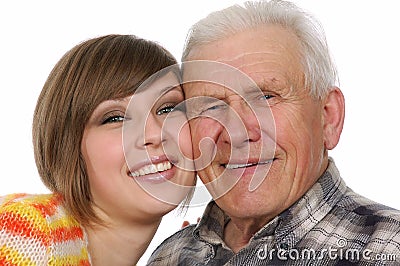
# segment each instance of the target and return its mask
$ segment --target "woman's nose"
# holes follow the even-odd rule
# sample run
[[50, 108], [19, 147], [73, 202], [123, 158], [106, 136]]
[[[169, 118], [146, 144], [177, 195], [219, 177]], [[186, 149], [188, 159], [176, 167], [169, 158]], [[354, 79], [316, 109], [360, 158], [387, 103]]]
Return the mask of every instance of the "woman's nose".
[[150, 114], [147, 118], [143, 127], [144, 132], [143, 133], [143, 142], [145, 147], [153, 146], [157, 147], [158, 146], [163, 142], [162, 125], [151, 115]]

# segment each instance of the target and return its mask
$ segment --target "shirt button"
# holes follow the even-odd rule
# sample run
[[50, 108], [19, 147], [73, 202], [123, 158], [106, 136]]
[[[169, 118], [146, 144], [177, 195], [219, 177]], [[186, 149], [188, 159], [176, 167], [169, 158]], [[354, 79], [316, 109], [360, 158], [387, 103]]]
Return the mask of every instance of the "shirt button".
[[289, 245], [286, 243], [281, 243], [279, 246], [280, 249], [287, 250], [289, 249]]

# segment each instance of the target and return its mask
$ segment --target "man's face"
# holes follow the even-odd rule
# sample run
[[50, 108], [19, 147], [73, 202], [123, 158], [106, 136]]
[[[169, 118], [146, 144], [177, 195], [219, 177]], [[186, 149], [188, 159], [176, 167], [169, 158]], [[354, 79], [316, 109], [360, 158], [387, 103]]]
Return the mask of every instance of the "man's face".
[[[257, 84], [261, 92], [257, 96], [249, 83], [243, 82], [235, 88], [206, 82], [188, 82], [184, 86], [193, 141], [194, 155], [199, 176], [206, 185], [220, 207], [231, 217], [247, 218], [272, 218], [290, 206], [308, 190], [325, 169], [327, 165], [327, 156], [324, 148], [323, 111], [323, 104], [309, 95], [308, 89], [304, 87], [304, 78], [300, 59], [298, 39], [293, 33], [277, 26], [268, 26], [240, 33], [224, 39], [196, 48], [189, 56], [189, 60], [207, 60], [221, 62], [241, 71]], [[230, 79], [227, 83], [233, 86], [235, 78], [220, 69], [210, 67], [209, 77], [226, 76], [215, 79], [221, 80]], [[194, 72], [188, 66], [184, 72], [184, 82], [190, 80], [189, 75]], [[258, 181], [255, 187], [251, 180], [254, 176]]]

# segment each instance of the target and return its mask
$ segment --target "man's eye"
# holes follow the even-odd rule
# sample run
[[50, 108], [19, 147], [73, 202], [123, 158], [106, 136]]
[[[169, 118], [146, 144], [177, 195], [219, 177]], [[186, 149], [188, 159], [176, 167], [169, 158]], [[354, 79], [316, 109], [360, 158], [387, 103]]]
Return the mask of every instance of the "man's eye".
[[216, 105], [209, 107], [203, 111], [210, 111], [219, 109], [225, 106], [223, 105]]
[[114, 123], [123, 122], [125, 119], [125, 117], [120, 115], [114, 115], [112, 116], [106, 117], [102, 122], [102, 124]]
[[265, 94], [267, 95], [263, 95], [263, 99], [267, 100], [273, 98], [274, 96], [270, 94]]
[[204, 112], [219, 110], [226, 108], [228, 105], [225, 103], [221, 101], [220, 100], [219, 104], [212, 105], [206, 106], [205, 107], [203, 111]]
[[198, 116], [216, 116], [221, 114], [225, 111], [228, 106], [228, 105], [224, 103], [222, 104], [218, 104], [206, 106], [204, 106], [204, 108], [198, 112]]

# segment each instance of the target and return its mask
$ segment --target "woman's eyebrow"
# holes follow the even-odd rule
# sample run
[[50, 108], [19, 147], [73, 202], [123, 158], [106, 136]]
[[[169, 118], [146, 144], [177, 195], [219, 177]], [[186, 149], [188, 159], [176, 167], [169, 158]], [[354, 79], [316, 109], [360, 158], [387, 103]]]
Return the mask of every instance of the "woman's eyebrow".
[[160, 90], [160, 95], [163, 95], [169, 92], [170, 91], [175, 90], [173, 89], [178, 89], [181, 87], [178, 85], [173, 85], [175, 86], [170, 86], [164, 87], [164, 88]]

